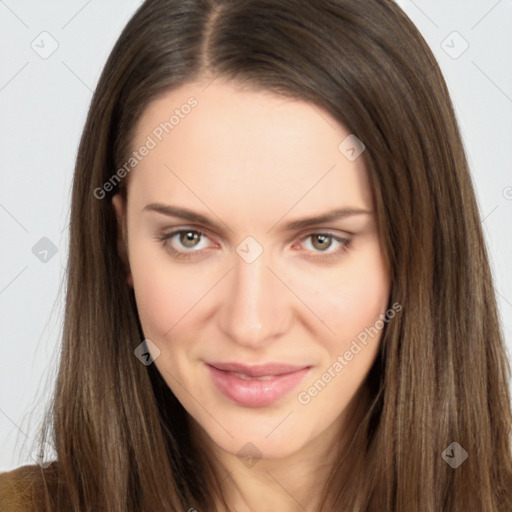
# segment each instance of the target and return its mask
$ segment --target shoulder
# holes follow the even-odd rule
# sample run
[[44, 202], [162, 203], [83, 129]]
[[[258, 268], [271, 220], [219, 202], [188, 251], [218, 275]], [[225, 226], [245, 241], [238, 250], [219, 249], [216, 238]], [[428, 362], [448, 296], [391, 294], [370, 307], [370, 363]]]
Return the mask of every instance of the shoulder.
[[12, 512], [31, 512], [37, 510], [37, 506], [43, 502], [42, 484], [43, 480], [48, 482], [48, 477], [53, 474], [54, 462], [48, 468], [44, 469], [38, 465], [29, 465], [23, 466], [8, 472], [0, 473], [0, 510]]

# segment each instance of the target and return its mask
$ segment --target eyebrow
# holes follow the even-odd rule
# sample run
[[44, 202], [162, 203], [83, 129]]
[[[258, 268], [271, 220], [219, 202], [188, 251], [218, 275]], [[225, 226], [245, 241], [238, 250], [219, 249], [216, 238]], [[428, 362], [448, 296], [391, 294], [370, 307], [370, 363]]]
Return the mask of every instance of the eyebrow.
[[[338, 209], [332, 210], [320, 215], [294, 220], [284, 225], [280, 230], [285, 231], [292, 231], [301, 229], [327, 222], [331, 222], [338, 219], [359, 215], [372, 215], [373, 211], [363, 209], [354, 207], [345, 207]], [[169, 216], [181, 218], [192, 222], [196, 222], [204, 225], [211, 229], [217, 230], [220, 229], [219, 225], [214, 221], [208, 217], [197, 212], [181, 207], [177, 207], [160, 203], [152, 203], [145, 206], [142, 210], [142, 212], [148, 211], [155, 212]]]

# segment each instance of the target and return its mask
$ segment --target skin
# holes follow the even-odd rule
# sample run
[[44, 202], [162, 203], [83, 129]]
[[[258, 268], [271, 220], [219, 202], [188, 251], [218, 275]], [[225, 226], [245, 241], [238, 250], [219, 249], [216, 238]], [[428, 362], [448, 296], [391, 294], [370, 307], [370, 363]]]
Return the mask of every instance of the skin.
[[[349, 347], [359, 334], [385, 314], [390, 291], [390, 279], [379, 240], [371, 190], [363, 156], [350, 162], [337, 147], [350, 133], [328, 113], [311, 104], [260, 91], [251, 90], [217, 79], [205, 89], [206, 81], [185, 84], [151, 103], [137, 125], [132, 147], [139, 148], [156, 127], [193, 95], [199, 103], [130, 173], [126, 206], [118, 193], [113, 200], [121, 234], [126, 223], [127, 240], [121, 239], [129, 265], [128, 284], [133, 287], [143, 332], [161, 351], [153, 363], [193, 419], [193, 435], [212, 449], [224, 474], [231, 474], [224, 482], [231, 506], [238, 511], [279, 511], [312, 510], [335, 457], [334, 449], [349, 441], [369, 401], [364, 380], [377, 354], [381, 336], [376, 334], [308, 404], [299, 403], [298, 395], [318, 380]], [[304, 381], [278, 401], [266, 407], [243, 407], [229, 400], [214, 386], [204, 361], [234, 361], [254, 364], [272, 361], [312, 367]], [[317, 215], [342, 207], [362, 208], [372, 214], [351, 216], [289, 232], [280, 227], [293, 220]], [[146, 205], [156, 202], [191, 209], [212, 219], [219, 226], [213, 230], [202, 224], [143, 210]], [[249, 264], [235, 250], [247, 236], [252, 236], [264, 252]], [[206, 235], [195, 240], [197, 247], [186, 246], [187, 238], [178, 234], [164, 243], [156, 238], [177, 228], [198, 230]], [[262, 456], [249, 468], [236, 454], [250, 441]], [[327, 232], [351, 240], [347, 249], [333, 238], [319, 244], [314, 235]], [[169, 252], [168, 246], [184, 253], [198, 251], [195, 259], [178, 259]], [[328, 253], [334, 256], [326, 260], [314, 259]]]

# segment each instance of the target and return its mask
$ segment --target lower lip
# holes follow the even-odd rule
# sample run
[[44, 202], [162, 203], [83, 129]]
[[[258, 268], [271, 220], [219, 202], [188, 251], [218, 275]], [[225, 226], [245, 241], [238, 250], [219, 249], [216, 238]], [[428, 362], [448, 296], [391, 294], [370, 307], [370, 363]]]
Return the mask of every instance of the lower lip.
[[207, 364], [209, 370], [213, 380], [218, 389], [228, 398], [237, 404], [248, 407], [263, 407], [269, 405], [283, 397], [295, 387], [309, 371], [310, 367], [305, 368], [295, 372], [275, 376], [267, 380], [251, 379], [243, 379], [231, 372], [223, 371]]

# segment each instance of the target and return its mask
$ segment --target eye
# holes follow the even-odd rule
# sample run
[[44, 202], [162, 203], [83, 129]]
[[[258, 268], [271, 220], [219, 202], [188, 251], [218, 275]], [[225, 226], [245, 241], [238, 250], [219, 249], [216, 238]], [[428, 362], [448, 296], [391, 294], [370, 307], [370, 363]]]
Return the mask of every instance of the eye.
[[[209, 245], [205, 246], [203, 242], [210, 239], [205, 233], [197, 229], [185, 228], [181, 228], [167, 233], [163, 233], [157, 236], [157, 238], [171, 255], [178, 259], [190, 260], [202, 256]], [[312, 247], [305, 252], [317, 253], [307, 257], [316, 260], [324, 260], [338, 258], [349, 249], [351, 240], [328, 232], [324, 233], [317, 232], [305, 235], [300, 240], [303, 245], [305, 240], [310, 240], [309, 244], [304, 244]]]
[[[302, 238], [301, 241], [310, 240], [309, 244], [312, 248], [312, 252], [317, 253], [311, 256], [312, 259], [324, 260], [334, 258], [339, 258], [341, 254], [345, 253], [349, 247], [352, 240], [335, 235], [332, 233], [310, 233]], [[334, 250], [328, 250], [335, 246]]]
[[[205, 247], [200, 243], [208, 237], [201, 231], [193, 229], [180, 229], [167, 233], [163, 233], [157, 237], [170, 254], [179, 259], [191, 259], [197, 257], [203, 248]], [[173, 245], [178, 247], [173, 247]]]

